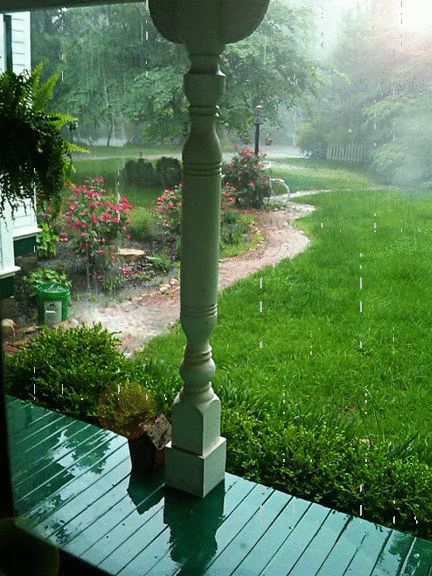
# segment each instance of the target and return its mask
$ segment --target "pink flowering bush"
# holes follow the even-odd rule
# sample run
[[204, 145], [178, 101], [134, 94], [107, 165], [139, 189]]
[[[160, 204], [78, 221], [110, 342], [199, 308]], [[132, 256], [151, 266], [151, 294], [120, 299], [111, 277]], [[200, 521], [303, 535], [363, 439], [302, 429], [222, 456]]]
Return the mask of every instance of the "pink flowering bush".
[[[157, 200], [157, 204], [159, 212], [168, 240], [176, 243], [178, 248], [181, 229], [182, 191], [183, 183], [181, 183], [172, 189], [166, 189], [162, 195]], [[230, 184], [226, 184], [222, 189], [221, 194], [221, 211], [223, 213], [234, 206], [236, 202], [236, 190], [234, 186]]]
[[60, 242], [68, 243], [77, 255], [85, 259], [93, 267], [105, 268], [109, 264], [113, 256], [114, 243], [123, 236], [130, 238], [127, 227], [130, 223], [130, 211], [134, 208], [124, 196], [117, 203], [105, 188], [104, 178], [95, 178], [81, 186], [71, 185], [69, 189], [73, 192], [68, 201], [68, 206], [64, 214], [63, 225], [60, 236]]
[[163, 226], [168, 236], [172, 238], [180, 235], [181, 223], [182, 198], [181, 193], [183, 186], [183, 182], [171, 189], [165, 189], [163, 194], [157, 198], [157, 205], [159, 213], [161, 217]]
[[262, 208], [265, 197], [270, 195], [270, 178], [265, 174], [264, 166], [265, 154], [261, 155], [254, 154], [251, 148], [243, 148], [235, 155], [230, 163], [225, 163], [223, 167], [224, 177], [224, 183], [235, 187], [236, 193], [236, 202], [238, 206], [257, 208]]
[[237, 191], [235, 186], [229, 183], [226, 183], [223, 188], [222, 191], [221, 207], [222, 213], [234, 207], [236, 203], [237, 195]]

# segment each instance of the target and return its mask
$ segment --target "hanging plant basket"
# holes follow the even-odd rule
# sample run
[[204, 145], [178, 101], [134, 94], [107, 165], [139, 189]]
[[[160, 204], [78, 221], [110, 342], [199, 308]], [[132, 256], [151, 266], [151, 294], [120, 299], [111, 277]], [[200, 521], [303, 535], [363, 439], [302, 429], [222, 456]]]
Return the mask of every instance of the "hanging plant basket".
[[4, 213], [7, 202], [14, 212], [24, 199], [34, 199], [34, 192], [39, 200], [51, 202], [54, 207], [59, 205], [61, 190], [72, 169], [71, 151], [87, 151], [67, 141], [62, 134], [62, 129], [67, 125], [72, 126], [76, 119], [72, 116], [47, 111], [47, 105], [51, 99], [58, 77], [53, 76], [42, 85], [41, 80], [43, 62], [30, 75], [27, 71], [18, 75], [10, 71], [0, 74], [0, 186], [1, 190], [0, 205], [0, 218]]

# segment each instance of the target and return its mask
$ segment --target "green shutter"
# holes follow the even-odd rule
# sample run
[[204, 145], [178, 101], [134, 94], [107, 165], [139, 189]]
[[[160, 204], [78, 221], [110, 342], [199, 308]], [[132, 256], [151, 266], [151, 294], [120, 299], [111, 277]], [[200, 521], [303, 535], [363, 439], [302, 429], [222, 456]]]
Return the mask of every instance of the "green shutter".
[[36, 235], [30, 236], [25, 238], [19, 239], [14, 240], [14, 257], [30, 254], [35, 252], [36, 242]]
[[6, 71], [13, 71], [13, 61], [12, 38], [12, 15], [5, 15], [3, 16], [5, 28], [5, 39], [6, 61]]
[[8, 298], [14, 294], [14, 275], [3, 278], [0, 278], [0, 300]]

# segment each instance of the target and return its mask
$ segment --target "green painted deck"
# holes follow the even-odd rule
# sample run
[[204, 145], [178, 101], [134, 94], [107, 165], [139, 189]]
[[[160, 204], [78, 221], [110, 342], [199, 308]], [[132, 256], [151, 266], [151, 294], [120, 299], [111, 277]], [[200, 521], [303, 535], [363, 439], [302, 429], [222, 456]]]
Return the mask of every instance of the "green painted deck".
[[297, 576], [430, 576], [432, 572], [432, 543], [277, 491], [227, 473], [225, 483], [219, 486], [202, 501], [164, 487], [163, 473], [152, 475], [140, 482], [131, 480], [128, 444], [123, 437], [62, 415], [9, 397], [8, 410], [15, 504], [19, 514], [33, 522], [32, 532], [111, 574], [126, 576], [168, 576], [176, 574], [218, 576], [292, 575]]

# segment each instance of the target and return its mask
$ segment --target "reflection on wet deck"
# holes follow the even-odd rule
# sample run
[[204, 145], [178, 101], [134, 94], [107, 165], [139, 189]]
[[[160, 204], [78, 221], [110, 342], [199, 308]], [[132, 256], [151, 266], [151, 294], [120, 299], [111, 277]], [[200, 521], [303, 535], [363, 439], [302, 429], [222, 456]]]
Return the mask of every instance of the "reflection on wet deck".
[[9, 397], [8, 407], [15, 504], [30, 530], [48, 541], [110, 574], [132, 575], [243, 576], [267, 575], [324, 576], [427, 576], [432, 574], [432, 543], [288, 495], [229, 474], [223, 483], [202, 501], [164, 487], [163, 473], [148, 476], [144, 481], [131, 480], [129, 453], [126, 440], [112, 433], [73, 419]]

